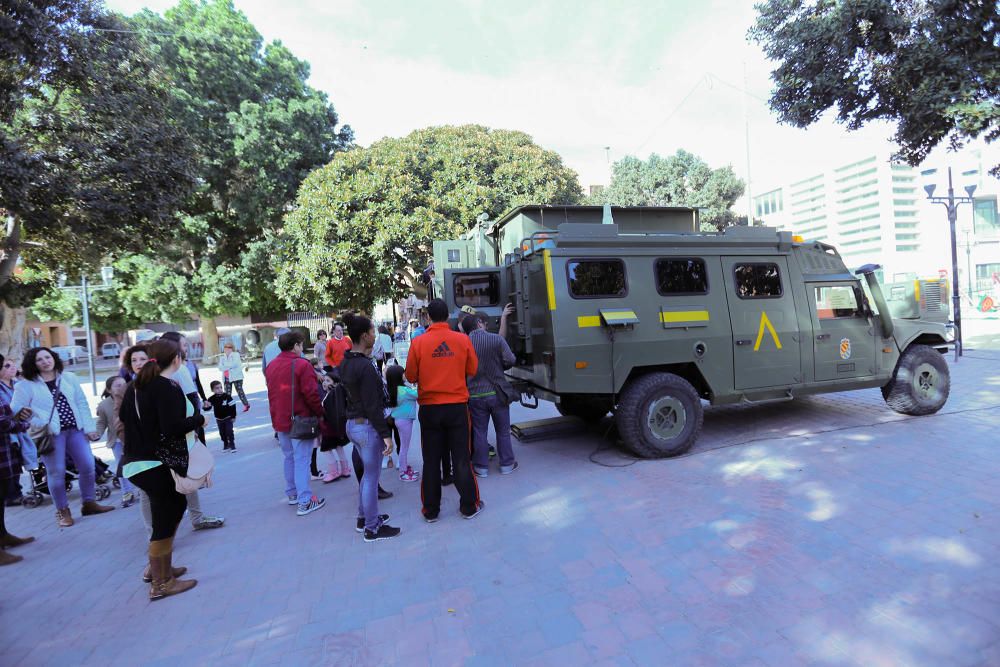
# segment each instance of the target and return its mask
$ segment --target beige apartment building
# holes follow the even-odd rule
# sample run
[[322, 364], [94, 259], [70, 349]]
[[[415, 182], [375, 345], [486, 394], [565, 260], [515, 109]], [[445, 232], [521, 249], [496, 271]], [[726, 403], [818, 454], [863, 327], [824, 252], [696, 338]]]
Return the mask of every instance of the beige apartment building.
[[965, 185], [975, 185], [974, 205], [960, 205], [956, 227], [960, 289], [967, 295], [971, 289], [974, 298], [993, 289], [1000, 274], [1000, 218], [997, 205], [1000, 183], [987, 172], [999, 160], [997, 151], [978, 148], [948, 154], [944, 160], [915, 168], [893, 162], [888, 153], [860, 156], [853, 161], [789, 179], [787, 183], [778, 184], [753, 198], [754, 221], [835, 245], [850, 268], [870, 263], [881, 264], [883, 281], [951, 274], [950, 230], [945, 207], [928, 202], [925, 186], [935, 184], [934, 196], [947, 196], [947, 169], [952, 168], [956, 196], [966, 196]]

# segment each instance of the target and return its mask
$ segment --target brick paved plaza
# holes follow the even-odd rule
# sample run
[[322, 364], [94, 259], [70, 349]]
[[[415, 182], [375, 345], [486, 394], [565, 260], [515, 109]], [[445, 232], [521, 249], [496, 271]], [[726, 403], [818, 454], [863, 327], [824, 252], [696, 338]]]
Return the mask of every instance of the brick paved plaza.
[[[8, 509], [11, 532], [36, 536], [37, 542], [17, 550], [25, 562], [3, 568], [0, 607], [0, 662], [4, 665], [584, 665], [1000, 665], [1000, 456], [996, 433], [1000, 403], [1000, 352], [974, 350], [953, 368], [953, 395], [940, 415], [909, 419], [887, 410], [877, 389], [762, 406], [707, 409], [702, 438], [690, 457], [632, 463], [609, 450], [588, 458], [604, 442], [596, 432], [515, 446], [521, 466], [515, 474], [479, 480], [487, 511], [473, 521], [460, 520], [454, 488], [446, 489], [441, 522], [426, 525], [419, 516], [419, 487], [386, 475], [384, 485], [397, 494], [381, 506], [404, 531], [396, 540], [366, 545], [354, 530], [357, 488], [353, 479], [313, 487], [329, 501], [325, 510], [300, 518], [283, 502], [281, 464], [268, 424], [259, 371], [251, 371], [252, 411], [237, 421], [238, 455], [219, 455], [215, 487], [201, 493], [204, 510], [227, 517], [223, 530], [192, 532], [186, 519], [177, 536], [174, 559], [200, 581], [194, 591], [150, 604], [139, 577], [145, 560], [145, 538], [137, 506], [79, 520], [79, 493], [70, 494], [76, 526], [57, 530], [50, 501], [37, 509]], [[550, 405], [535, 412], [515, 407], [514, 422], [555, 415]], [[209, 445], [220, 447], [213, 422]]]

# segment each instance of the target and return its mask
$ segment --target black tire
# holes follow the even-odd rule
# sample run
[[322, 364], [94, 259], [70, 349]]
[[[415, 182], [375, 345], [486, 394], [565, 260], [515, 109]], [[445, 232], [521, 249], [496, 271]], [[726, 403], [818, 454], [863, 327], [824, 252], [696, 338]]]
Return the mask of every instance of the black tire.
[[913, 344], [906, 349], [900, 359], [889, 383], [882, 387], [882, 394], [887, 405], [896, 412], [909, 415], [926, 415], [935, 413], [943, 407], [947, 400], [950, 392], [950, 372], [943, 355], [933, 348], [925, 345]]
[[562, 396], [555, 408], [564, 416], [570, 416], [578, 418], [587, 423], [595, 424], [601, 421], [611, 409], [611, 402], [609, 398], [597, 397]]
[[623, 391], [616, 412], [616, 420], [620, 436], [627, 447], [638, 456], [645, 458], [661, 458], [679, 455], [689, 450], [696, 440], [703, 424], [703, 410], [700, 398], [692, 385], [682, 377], [669, 373], [657, 372], [641, 376], [628, 384]]

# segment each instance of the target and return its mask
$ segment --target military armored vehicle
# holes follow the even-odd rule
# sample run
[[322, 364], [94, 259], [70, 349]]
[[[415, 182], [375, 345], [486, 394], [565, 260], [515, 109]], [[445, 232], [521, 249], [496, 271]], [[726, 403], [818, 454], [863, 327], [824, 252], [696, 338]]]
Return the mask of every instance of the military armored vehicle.
[[949, 370], [943, 355], [954, 342], [943, 323], [892, 317], [871, 264], [851, 273], [834, 246], [763, 227], [731, 227], [720, 233], [700, 233], [697, 209], [648, 207], [521, 206], [495, 221], [480, 220], [463, 239], [434, 243], [437, 289], [453, 312], [468, 305], [497, 319], [507, 302], [515, 307], [506, 333], [518, 362], [507, 372], [526, 406], [535, 407], [540, 399], [552, 401], [561, 413], [593, 422], [612, 412], [624, 444], [641, 457], [680, 455], [694, 444], [703, 423], [703, 401], [713, 405], [788, 400], [803, 395], [879, 387], [890, 408], [912, 416], [934, 413], [944, 405], [950, 390]]

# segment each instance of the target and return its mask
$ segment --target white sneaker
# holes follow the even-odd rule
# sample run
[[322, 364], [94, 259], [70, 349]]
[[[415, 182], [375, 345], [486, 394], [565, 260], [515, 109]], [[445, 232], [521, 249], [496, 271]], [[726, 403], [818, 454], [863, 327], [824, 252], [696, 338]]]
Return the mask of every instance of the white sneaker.
[[304, 516], [315, 511], [320, 509], [325, 506], [325, 499], [313, 496], [307, 504], [299, 504], [297, 512], [297, 516]]

